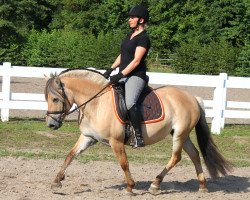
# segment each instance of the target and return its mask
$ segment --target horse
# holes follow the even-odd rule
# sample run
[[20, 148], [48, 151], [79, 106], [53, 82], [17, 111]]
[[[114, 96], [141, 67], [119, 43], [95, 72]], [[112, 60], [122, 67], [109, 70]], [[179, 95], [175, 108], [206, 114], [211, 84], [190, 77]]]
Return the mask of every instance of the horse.
[[[61, 127], [66, 116], [72, 112], [71, 108], [74, 103], [79, 111], [79, 128], [81, 133], [78, 140], [68, 154], [56, 177], [52, 183], [51, 187], [54, 188], [62, 187], [62, 182], [65, 178], [66, 169], [72, 161], [74, 157], [96, 143], [101, 142], [109, 145], [112, 149], [125, 175], [127, 186], [125, 190], [128, 194], [133, 194], [132, 188], [136, 185], [129, 169], [129, 164], [125, 150], [125, 140], [124, 125], [117, 119], [112, 106], [112, 93], [109, 81], [98, 71], [86, 69], [69, 69], [60, 73], [59, 75], [53, 74], [47, 80], [44, 93], [48, 106], [46, 117], [47, 126], [53, 129], [57, 129]], [[142, 128], [145, 145], [152, 145], [164, 139], [168, 135], [172, 135], [172, 154], [170, 159], [166, 165], [151, 184], [149, 190], [153, 194], [159, 192], [161, 183], [167, 174], [181, 159], [182, 149], [188, 154], [195, 167], [199, 184], [199, 191], [204, 192], [208, 192], [206, 181], [202, 167], [199, 152], [191, 140], [189, 135], [193, 128], [195, 130], [199, 148], [202, 154], [206, 166], [211, 177], [217, 177], [221, 175], [226, 175], [231, 169], [231, 164], [222, 156], [212, 138], [210, 130], [206, 121], [204, 109], [201, 101], [186, 91], [176, 87], [168, 86], [153, 89], [161, 99], [165, 114], [164, 119], [154, 123], [142, 124]]]

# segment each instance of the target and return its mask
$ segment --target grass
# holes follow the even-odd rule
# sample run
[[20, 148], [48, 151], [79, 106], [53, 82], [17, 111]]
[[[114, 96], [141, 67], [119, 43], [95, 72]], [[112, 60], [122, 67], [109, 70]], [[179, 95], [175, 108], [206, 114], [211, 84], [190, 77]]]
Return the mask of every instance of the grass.
[[[47, 128], [44, 121], [32, 120], [26, 119], [22, 120], [18, 119], [12, 119], [8, 122], [0, 122], [0, 156], [26, 157], [34, 159], [38, 158], [45, 159], [54, 159], [65, 158], [68, 153], [79, 137], [79, 131], [77, 122], [65, 122], [61, 129], [54, 131]], [[250, 125], [227, 125], [220, 135], [213, 135], [215, 142], [223, 155], [237, 167], [243, 167], [250, 166]], [[135, 150], [129, 147], [126, 148], [129, 161], [140, 163], [155, 163], [166, 164], [171, 154], [172, 142], [171, 137], [167, 137], [165, 140], [153, 145], [143, 148]], [[87, 162], [92, 160], [109, 161], [116, 161], [115, 157], [110, 147], [98, 143], [98, 144], [88, 149], [76, 158], [82, 162]], [[184, 151], [180, 165], [189, 165], [191, 162], [186, 153]], [[192, 131], [191, 136], [192, 140], [197, 147], [195, 134]]]

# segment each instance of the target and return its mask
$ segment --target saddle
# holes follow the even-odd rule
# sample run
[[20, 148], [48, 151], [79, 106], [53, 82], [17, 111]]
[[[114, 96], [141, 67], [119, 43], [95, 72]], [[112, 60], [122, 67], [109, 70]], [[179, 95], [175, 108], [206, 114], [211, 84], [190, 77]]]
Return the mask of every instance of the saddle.
[[[147, 86], [146, 86], [142, 92], [137, 102], [141, 112], [142, 119], [142, 123], [146, 124], [158, 122], [164, 119], [165, 115], [164, 109], [160, 98], [154, 91], [151, 87]], [[124, 124], [129, 123], [128, 121], [128, 117], [127, 110], [124, 97], [125, 91], [124, 92], [124, 87], [122, 84], [112, 85], [113, 103], [116, 116], [121, 123]]]
[[[160, 121], [164, 119], [165, 115], [164, 108], [161, 101], [160, 97], [156, 94], [152, 88], [147, 85], [142, 92], [137, 102], [140, 108], [142, 119], [142, 123], [146, 124], [159, 122]], [[125, 92], [124, 89], [124, 85], [120, 84], [115, 85], [111, 86], [113, 101], [113, 105], [115, 114], [119, 121], [123, 124], [124, 124], [124, 128], [125, 136], [124, 143], [133, 146], [133, 144], [135, 140], [135, 136], [133, 128], [129, 121], [128, 113], [125, 102], [124, 96]]]

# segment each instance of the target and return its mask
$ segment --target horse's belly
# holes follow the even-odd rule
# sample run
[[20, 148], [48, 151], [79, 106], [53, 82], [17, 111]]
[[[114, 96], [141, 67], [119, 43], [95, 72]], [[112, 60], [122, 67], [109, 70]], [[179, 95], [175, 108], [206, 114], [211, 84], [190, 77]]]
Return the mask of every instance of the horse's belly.
[[155, 123], [146, 125], [145, 130], [145, 136], [144, 138], [146, 143], [149, 144], [153, 144], [158, 142], [162, 140], [171, 132], [172, 128], [169, 124], [162, 122], [157, 122], [159, 123]]

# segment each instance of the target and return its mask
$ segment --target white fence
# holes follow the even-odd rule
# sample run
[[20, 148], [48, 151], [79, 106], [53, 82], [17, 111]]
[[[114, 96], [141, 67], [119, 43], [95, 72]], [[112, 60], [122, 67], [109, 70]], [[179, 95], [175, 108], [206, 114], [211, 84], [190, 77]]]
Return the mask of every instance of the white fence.
[[[236, 77], [227, 76], [226, 72], [219, 75], [194, 75], [180, 74], [160, 73], [148, 72], [150, 79], [150, 84], [173, 85], [204, 87], [209, 87], [214, 88], [213, 100], [204, 100], [206, 115], [207, 117], [212, 118], [212, 122], [211, 131], [214, 133], [220, 133], [221, 128], [224, 128], [225, 118], [235, 118], [250, 119], [250, 102], [245, 102], [227, 101], [227, 88], [235, 88], [250, 89], [250, 78]], [[17, 93], [11, 92], [11, 77], [22, 77], [43, 78], [44, 75], [48, 76], [52, 73], [59, 73], [66, 68], [45, 68], [31, 67], [11, 66], [11, 63], [5, 62], [0, 67], [0, 76], [2, 76], [2, 92], [0, 92], [0, 98], [1, 120], [4, 121], [9, 121], [9, 109], [16, 109], [39, 110], [47, 110], [47, 104], [44, 98], [44, 94], [24, 93]]]

